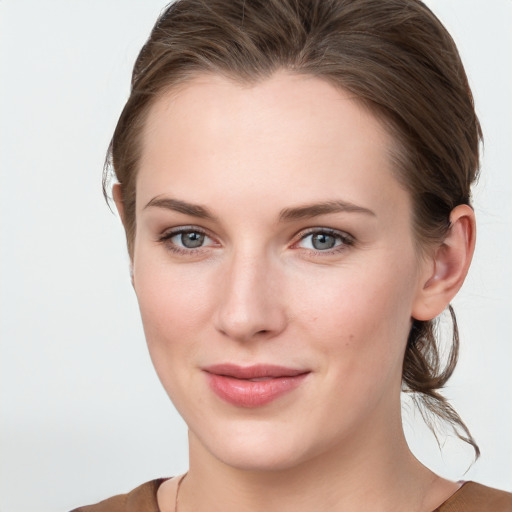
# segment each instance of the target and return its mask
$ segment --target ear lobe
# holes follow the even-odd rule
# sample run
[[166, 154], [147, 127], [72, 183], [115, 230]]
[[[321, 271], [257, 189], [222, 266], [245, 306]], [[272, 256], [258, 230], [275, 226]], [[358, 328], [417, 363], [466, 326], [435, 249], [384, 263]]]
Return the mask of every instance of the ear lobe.
[[428, 275], [424, 278], [423, 287], [418, 292], [414, 305], [412, 315], [414, 319], [425, 321], [433, 319], [445, 310], [461, 287], [468, 272], [474, 251], [476, 232], [475, 214], [472, 208], [467, 205], [460, 205], [452, 210], [450, 217], [450, 228], [445, 238], [435, 251], [435, 255], [431, 256], [433, 265], [429, 265]]

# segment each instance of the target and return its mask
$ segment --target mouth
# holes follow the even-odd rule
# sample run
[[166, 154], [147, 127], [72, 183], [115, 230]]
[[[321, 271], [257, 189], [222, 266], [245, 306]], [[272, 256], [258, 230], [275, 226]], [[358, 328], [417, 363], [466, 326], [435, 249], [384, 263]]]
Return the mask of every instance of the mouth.
[[239, 407], [251, 408], [263, 406], [294, 390], [301, 385], [310, 372], [309, 370], [299, 369], [273, 365], [255, 365], [246, 367], [230, 364], [222, 364], [202, 368], [206, 375], [210, 389], [223, 401]]

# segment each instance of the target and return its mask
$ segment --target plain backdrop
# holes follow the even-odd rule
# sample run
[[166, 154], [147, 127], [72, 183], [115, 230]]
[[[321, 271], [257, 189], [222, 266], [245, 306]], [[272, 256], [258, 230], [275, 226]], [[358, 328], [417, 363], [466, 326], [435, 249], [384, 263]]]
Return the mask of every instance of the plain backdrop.
[[[119, 220], [104, 204], [100, 187], [103, 159], [110, 137], [128, 92], [131, 66], [164, 3], [156, 0], [1, 0], [0, 5], [1, 323], [0, 388], [0, 512], [63, 511], [126, 491], [151, 478], [179, 474], [187, 469], [187, 430], [161, 388], [148, 358], [135, 297], [130, 284], [124, 238]], [[472, 461], [471, 450], [451, 436], [441, 438], [442, 454], [415, 412], [406, 406], [405, 427], [413, 451], [426, 464], [446, 477], [470, 479], [512, 491], [512, 270], [512, 0], [432, 0], [428, 3], [449, 29], [458, 44], [469, 75], [486, 140], [481, 179], [474, 196], [478, 222], [478, 245], [471, 273], [455, 304], [461, 328], [462, 346], [459, 367], [445, 392], [467, 423], [482, 449], [482, 458], [465, 473]]]

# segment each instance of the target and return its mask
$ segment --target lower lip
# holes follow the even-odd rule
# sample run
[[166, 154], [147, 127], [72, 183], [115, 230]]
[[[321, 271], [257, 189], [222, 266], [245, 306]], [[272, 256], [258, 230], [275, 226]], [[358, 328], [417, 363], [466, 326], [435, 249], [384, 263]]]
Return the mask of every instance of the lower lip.
[[207, 375], [210, 387], [215, 394], [223, 400], [236, 406], [250, 408], [260, 407], [269, 403], [297, 388], [303, 381], [307, 375], [306, 373], [295, 376], [290, 376], [274, 378], [258, 381], [254, 381], [209, 373], [207, 371]]

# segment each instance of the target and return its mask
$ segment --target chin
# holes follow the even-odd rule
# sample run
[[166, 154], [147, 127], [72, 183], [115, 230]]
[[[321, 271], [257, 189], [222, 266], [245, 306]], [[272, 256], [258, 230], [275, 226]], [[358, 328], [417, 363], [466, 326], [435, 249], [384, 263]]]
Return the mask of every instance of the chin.
[[241, 471], [254, 472], [276, 472], [285, 471], [300, 465], [307, 457], [302, 458], [297, 450], [287, 450], [277, 449], [273, 446], [265, 447], [257, 446], [243, 447], [237, 446], [236, 448], [230, 449], [220, 450], [216, 446], [215, 453], [211, 454], [226, 465]]
[[[211, 431], [202, 439], [196, 438], [201, 445], [216, 459], [229, 466], [243, 471], [264, 472], [275, 472], [287, 470], [297, 466], [315, 456], [323, 448], [308, 446], [303, 432], [299, 435], [275, 425], [268, 424], [264, 426], [260, 424], [252, 428], [242, 427], [231, 429], [218, 435]], [[190, 437], [196, 437], [192, 433]]]

